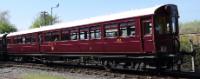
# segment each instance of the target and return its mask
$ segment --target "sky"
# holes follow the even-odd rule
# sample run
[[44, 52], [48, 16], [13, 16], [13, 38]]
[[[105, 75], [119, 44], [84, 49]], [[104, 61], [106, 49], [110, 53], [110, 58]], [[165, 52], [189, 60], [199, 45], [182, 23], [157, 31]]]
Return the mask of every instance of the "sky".
[[59, 2], [60, 6], [58, 8], [54, 8], [53, 11], [53, 15], [57, 15], [61, 21], [61, 22], [65, 22], [83, 19], [92, 17], [105, 15], [115, 13], [117, 13], [130, 10], [146, 8], [151, 7], [162, 4], [175, 4], [178, 6], [180, 18], [179, 22], [189, 22], [195, 20], [200, 20], [200, 0], [2, 0], [0, 3], [0, 12], [4, 11], [8, 11], [9, 13], [9, 18], [10, 22], [16, 26], [19, 31], [23, 30], [27, 30], [31, 25], [35, 19], [41, 12], [42, 11], [46, 11], [50, 13], [51, 7], [55, 7]]

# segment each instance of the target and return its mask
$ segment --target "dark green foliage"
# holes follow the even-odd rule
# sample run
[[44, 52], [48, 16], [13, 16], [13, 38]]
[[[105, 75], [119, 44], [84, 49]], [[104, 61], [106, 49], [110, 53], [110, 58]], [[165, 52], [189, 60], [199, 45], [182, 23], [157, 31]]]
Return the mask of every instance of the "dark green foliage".
[[181, 46], [180, 50], [183, 51], [191, 52], [191, 42], [190, 44], [189, 39], [190, 41], [189, 36], [185, 35], [181, 35], [180, 38], [180, 46], [181, 44], [180, 48]]
[[[46, 14], [41, 14], [35, 20], [30, 27], [31, 30], [32, 28], [38, 28], [43, 26], [51, 25], [51, 23], [54, 24], [60, 22], [58, 21], [58, 17], [55, 16], [52, 17], [51, 15], [48, 14], [47, 12]], [[51, 22], [52, 21], [52, 22]]]
[[[184, 51], [191, 52], [191, 42], [190, 44], [189, 40], [193, 40], [194, 41], [199, 39], [195, 39], [198, 35], [193, 34], [193, 35], [188, 34], [191, 33], [200, 33], [200, 21], [195, 20], [195, 21], [185, 23], [181, 23], [180, 26], [180, 33], [184, 35], [181, 35], [180, 37], [181, 47], [181, 51]], [[194, 43], [194, 48], [196, 52], [195, 57], [195, 66], [198, 73], [200, 70], [200, 48], [199, 44]], [[185, 60], [186, 64], [185, 66], [187, 67], [191, 67], [191, 56], [187, 56], [186, 58], [185, 56], [184, 62]]]
[[14, 32], [17, 31], [17, 30], [14, 25], [11, 24], [8, 19], [8, 12], [0, 12], [0, 32], [1, 34], [4, 33]]

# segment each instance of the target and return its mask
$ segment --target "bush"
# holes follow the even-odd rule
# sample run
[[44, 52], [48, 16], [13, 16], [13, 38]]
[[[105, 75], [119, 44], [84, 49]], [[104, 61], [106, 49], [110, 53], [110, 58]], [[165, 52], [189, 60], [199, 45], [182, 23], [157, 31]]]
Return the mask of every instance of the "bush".
[[[189, 35], [181, 35], [180, 38], [180, 44], [181, 42], [180, 50], [183, 51], [188, 52], [192, 52], [191, 49], [191, 44], [189, 40], [191, 39], [192, 40]], [[196, 53], [194, 56], [195, 56], [195, 63], [196, 71], [199, 72], [200, 72], [200, 46], [198, 44], [194, 44], [194, 49]], [[191, 56], [184, 56], [184, 61], [183, 68], [187, 70], [192, 70], [190, 69], [191, 67]]]

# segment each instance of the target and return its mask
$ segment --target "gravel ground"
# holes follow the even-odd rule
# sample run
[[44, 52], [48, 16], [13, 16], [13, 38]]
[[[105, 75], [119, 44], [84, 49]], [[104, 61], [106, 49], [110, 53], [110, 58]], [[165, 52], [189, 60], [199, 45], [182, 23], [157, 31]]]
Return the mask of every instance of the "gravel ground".
[[[0, 79], [22, 79], [23, 76], [27, 74], [31, 74], [35, 73], [40, 74], [47, 74], [53, 76], [59, 76], [63, 77], [67, 79], [180, 79], [178, 78], [162, 77], [158, 77], [145, 76], [131, 75], [131, 76], [132, 77], [128, 77], [126, 76], [130, 76], [130, 75], [119, 74], [115, 74], [108, 72], [98, 74], [97, 72], [96, 76], [94, 73], [99, 71], [95, 71], [95, 69], [93, 74], [92, 74], [85, 72], [81, 71], [67, 70], [69, 71], [63, 70], [64, 71], [60, 70], [59, 71], [47, 70], [43, 70], [31, 68], [14, 67], [3, 67], [5, 68], [0, 68]], [[101, 72], [100, 70], [99, 72]]]
[[70, 79], [110, 79], [108, 78], [103, 78], [99, 76], [88, 75], [75, 73], [65, 72], [50, 71], [46, 70], [33, 69], [25, 68], [7, 67], [9, 68], [0, 68], [0, 79], [20, 79], [23, 75], [35, 73], [44, 74], [48, 74], [52, 76], [52, 75], [61, 76], [67, 79], [69, 78]]

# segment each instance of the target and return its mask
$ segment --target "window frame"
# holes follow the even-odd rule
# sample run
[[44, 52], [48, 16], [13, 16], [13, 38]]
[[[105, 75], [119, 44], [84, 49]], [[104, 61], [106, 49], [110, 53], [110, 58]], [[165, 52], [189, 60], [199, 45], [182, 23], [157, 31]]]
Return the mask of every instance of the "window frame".
[[45, 32], [44, 35], [44, 42], [51, 42], [52, 38], [52, 36], [51, 38], [52, 34], [49, 30], [48, 32]]
[[[120, 25], [118, 23], [109, 23], [109, 24], [104, 24], [104, 36], [105, 38], [117, 38], [119, 36], [119, 30], [118, 30], [118, 26]], [[107, 30], [111, 30], [112, 31], [112, 30], [115, 30], [115, 31], [113, 31], [113, 33], [115, 33], [115, 34], [112, 34], [113, 36], [110, 37], [110, 36], [108, 37], [107, 34], [108, 33]], [[112, 33], [112, 32], [109, 32]], [[116, 34], [116, 35], [115, 35]]]
[[141, 27], [144, 29], [143, 30], [143, 35], [145, 36], [149, 36], [153, 35], [153, 25], [151, 17], [149, 17], [145, 18], [142, 22], [143, 24], [142, 25], [145, 23], [148, 23], [149, 26], [147, 27], [152, 26], [149, 28], [149, 32], [147, 34], [146, 31], [147, 30], [145, 25]]
[[[89, 27], [84, 27], [86, 28], [80, 28], [79, 31], [79, 40], [88, 40], [90, 39], [89, 33], [90, 35]], [[81, 35], [85, 36], [82, 38], [84, 39], [82, 39]], [[86, 34], [85, 35], [85, 33], [86, 33]]]
[[[97, 26], [91, 26], [90, 29], [90, 39], [101, 39], [101, 33], [102, 35], [101, 28], [98, 24]], [[92, 38], [92, 34], [94, 34], [94, 38]], [[96, 36], [100, 35], [99, 36], [99, 37]]]
[[16, 41], [18, 41], [16, 36], [14, 37], [13, 38], [13, 44], [18, 44], [18, 42]]
[[[53, 42], [53, 41], [60, 41], [61, 39], [60, 39], [60, 31], [56, 30], [56, 31], [53, 31], [51, 32], [51, 41]], [[57, 37], [56, 37], [57, 36]], [[56, 39], [57, 38], [57, 39]]]
[[[32, 44], [36, 42], [36, 40], [34, 34], [33, 32], [33, 34], [29, 34], [25, 35], [25, 44]], [[28, 41], [28, 42], [27, 43], [27, 41]]]
[[[10, 37], [6, 38], [7, 42], [7, 44], [13, 44]], [[2, 40], [1, 38], [0, 40]]]
[[22, 36], [20, 35], [18, 36], [14, 36], [13, 40], [14, 38], [14, 44], [23, 44], [22, 41]]
[[[134, 21], [127, 21], [119, 23], [119, 36], [123, 38], [134, 37], [136, 36], [136, 22]], [[122, 28], [126, 28], [126, 36], [123, 36], [122, 29]], [[131, 27], [134, 27], [134, 30], [131, 30]], [[132, 33], [133, 31], [134, 33], [135, 34]], [[125, 25], [120, 25], [123, 24]]]
[[[70, 41], [78, 41], [79, 39], [79, 34], [78, 29], [73, 29], [71, 30], [70, 31]], [[76, 40], [72, 39], [72, 35], [76, 35], [76, 39], [74, 39]], [[77, 34], [72, 34], [75, 33]]]
[[[69, 29], [65, 29], [61, 31], [61, 41], [67, 41], [71, 40], [70, 35], [70, 30]], [[67, 37], [67, 38], [66, 39], [66, 37]]]

